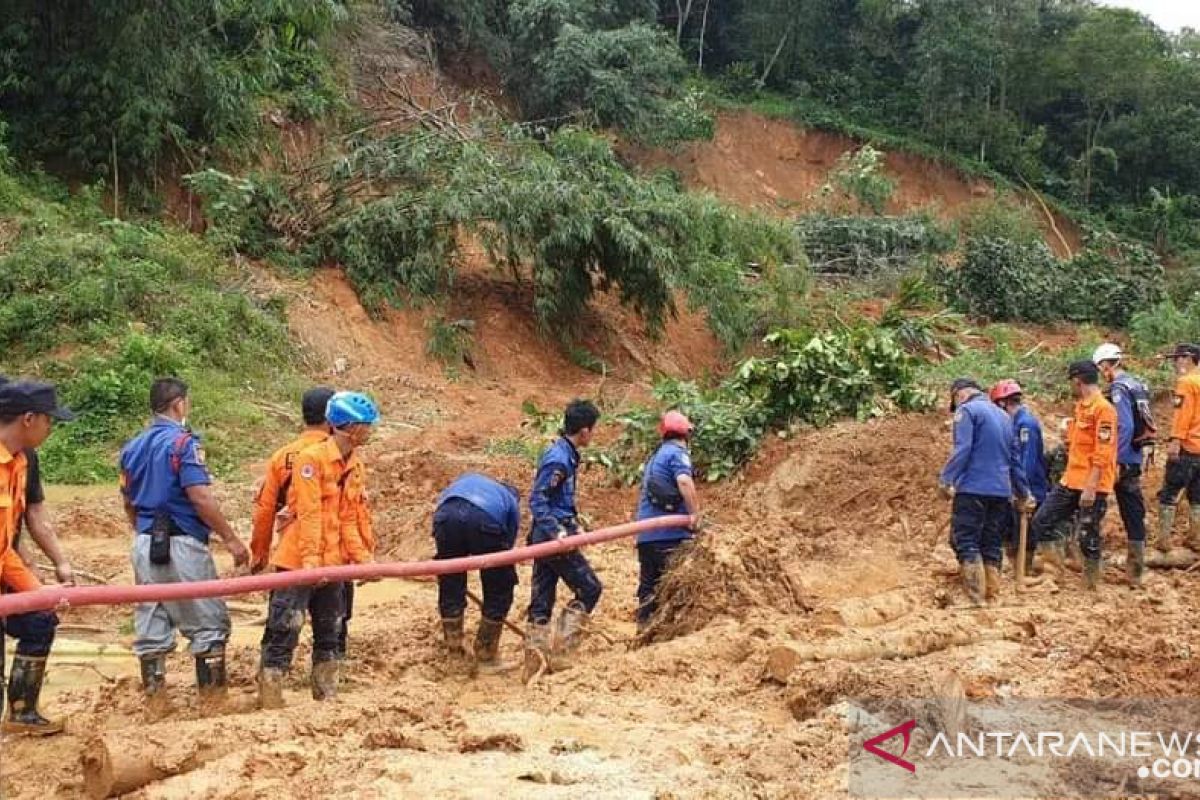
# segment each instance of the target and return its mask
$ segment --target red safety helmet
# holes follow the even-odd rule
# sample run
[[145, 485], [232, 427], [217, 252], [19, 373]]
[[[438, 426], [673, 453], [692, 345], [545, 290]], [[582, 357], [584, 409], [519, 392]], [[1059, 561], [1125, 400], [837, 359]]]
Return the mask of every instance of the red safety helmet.
[[687, 416], [677, 411], [669, 411], [664, 414], [661, 419], [659, 425], [659, 433], [662, 438], [671, 435], [687, 437], [693, 432], [694, 426]]
[[992, 402], [997, 403], [1010, 398], [1022, 396], [1023, 392], [1022, 389], [1016, 381], [1011, 379], [1006, 379], [998, 382], [992, 387], [989, 393], [989, 397]]

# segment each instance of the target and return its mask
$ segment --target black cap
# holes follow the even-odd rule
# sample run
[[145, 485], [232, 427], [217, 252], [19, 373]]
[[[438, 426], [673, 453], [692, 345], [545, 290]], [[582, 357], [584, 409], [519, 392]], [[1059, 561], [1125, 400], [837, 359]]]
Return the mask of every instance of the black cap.
[[325, 422], [326, 408], [330, 399], [337, 391], [329, 387], [319, 386], [310, 389], [303, 394], [301, 404], [304, 421], [306, 425], [317, 425]]
[[1094, 382], [1099, 380], [1099, 368], [1093, 361], [1085, 359], [1073, 362], [1068, 366], [1068, 378], [1082, 378]]
[[59, 405], [54, 385], [44, 383], [20, 381], [0, 384], [0, 416], [14, 416], [30, 413], [39, 413], [46, 414], [60, 421], [70, 421], [75, 419], [75, 415], [69, 410]]
[[950, 412], [956, 411], [957, 406], [955, 398], [959, 391], [970, 388], [978, 391], [982, 391], [981, 386], [972, 378], [961, 377], [954, 380], [951, 385], [950, 392], [951, 397], [950, 404]]
[[1172, 350], [1162, 355], [1163, 358], [1189, 357], [1200, 363], [1200, 345], [1188, 343], [1177, 343]]

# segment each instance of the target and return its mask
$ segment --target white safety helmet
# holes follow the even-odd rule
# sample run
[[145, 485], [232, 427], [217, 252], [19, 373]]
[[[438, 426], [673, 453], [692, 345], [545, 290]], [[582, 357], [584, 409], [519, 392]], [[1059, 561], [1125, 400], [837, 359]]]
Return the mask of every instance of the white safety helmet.
[[1104, 343], [1097, 347], [1092, 356], [1092, 361], [1098, 365], [1105, 361], [1114, 361], [1118, 362], [1123, 358], [1123, 353], [1119, 345], [1111, 343]]

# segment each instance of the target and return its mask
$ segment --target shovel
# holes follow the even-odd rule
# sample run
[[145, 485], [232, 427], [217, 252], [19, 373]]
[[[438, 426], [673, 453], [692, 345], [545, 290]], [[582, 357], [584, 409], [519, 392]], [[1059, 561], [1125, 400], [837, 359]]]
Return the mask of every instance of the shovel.
[[1019, 527], [1018, 544], [1015, 571], [1016, 589], [1019, 594], [1025, 587], [1025, 573], [1029, 516], [1028, 512], [1022, 510], [1019, 515]]

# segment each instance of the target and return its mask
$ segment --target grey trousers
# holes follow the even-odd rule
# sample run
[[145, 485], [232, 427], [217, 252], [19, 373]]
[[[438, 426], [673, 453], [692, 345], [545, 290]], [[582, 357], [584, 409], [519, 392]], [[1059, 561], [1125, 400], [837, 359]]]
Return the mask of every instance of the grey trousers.
[[[176, 642], [176, 629], [189, 639], [191, 654], [198, 655], [223, 647], [232, 629], [225, 600], [214, 598], [160, 603], [143, 603], [136, 606], [134, 619], [136, 635], [132, 650], [138, 657], [173, 652]], [[175, 536], [171, 538], [171, 563], [164, 565], [151, 564], [149, 557], [150, 535], [136, 535], [131, 555], [136, 584], [158, 584], [212, 580], [218, 577], [212, 556], [207, 546], [190, 536]]]

